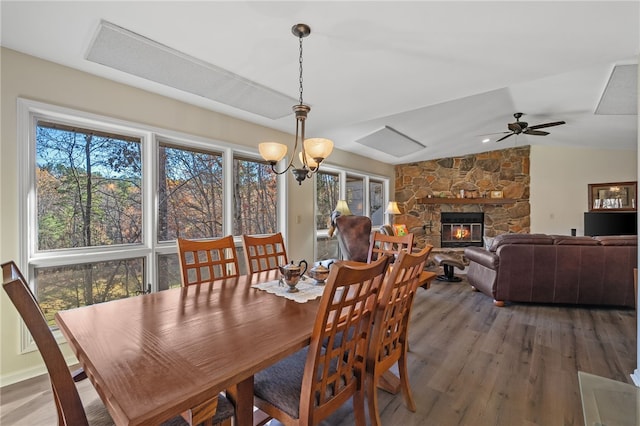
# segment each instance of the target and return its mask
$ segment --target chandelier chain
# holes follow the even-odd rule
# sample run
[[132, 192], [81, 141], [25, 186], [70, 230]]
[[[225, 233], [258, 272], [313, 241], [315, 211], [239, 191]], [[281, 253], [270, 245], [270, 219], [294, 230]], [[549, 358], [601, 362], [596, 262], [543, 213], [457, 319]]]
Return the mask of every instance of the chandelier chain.
[[302, 106], [303, 102], [303, 38], [301, 35], [299, 38], [299, 91], [300, 95], [299, 98], [299, 102]]

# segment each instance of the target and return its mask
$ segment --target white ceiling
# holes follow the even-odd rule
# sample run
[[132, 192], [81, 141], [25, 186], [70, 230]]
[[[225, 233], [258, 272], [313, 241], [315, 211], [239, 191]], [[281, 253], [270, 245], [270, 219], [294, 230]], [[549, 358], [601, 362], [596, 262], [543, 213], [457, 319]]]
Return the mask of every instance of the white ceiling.
[[[526, 1], [446, 1], [352, 1], [281, 1], [109, 2], [1, 1], [1, 46], [287, 132], [295, 131], [293, 114], [274, 121], [86, 60], [87, 53], [101, 20], [105, 20], [191, 56], [298, 99], [298, 41], [289, 30], [297, 22], [307, 23], [313, 32], [304, 41], [304, 101], [312, 106], [307, 123], [307, 137], [330, 137], [338, 148], [395, 164], [474, 153], [518, 145], [537, 144], [619, 149], [636, 149], [638, 115], [594, 115], [595, 110], [615, 64], [637, 64], [640, 53], [640, 1]], [[427, 146], [414, 154], [398, 157], [365, 147], [355, 141], [387, 125]], [[549, 121], [566, 120], [566, 125], [548, 128], [550, 136], [519, 136], [482, 145], [480, 135], [504, 131], [517, 110], [526, 114], [522, 119], [531, 125]]]

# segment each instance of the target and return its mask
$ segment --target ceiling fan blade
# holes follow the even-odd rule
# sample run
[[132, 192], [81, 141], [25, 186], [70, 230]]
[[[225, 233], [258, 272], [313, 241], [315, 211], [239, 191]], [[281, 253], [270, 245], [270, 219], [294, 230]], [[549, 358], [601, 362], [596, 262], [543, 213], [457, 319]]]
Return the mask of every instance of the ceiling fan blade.
[[489, 136], [493, 135], [502, 134], [513, 133], [511, 132], [496, 132], [494, 133], [484, 134], [476, 135], [474, 135], [478, 137], [483, 136]]
[[495, 141], [498, 142], [499, 142], [509, 137], [514, 135], [516, 133], [511, 133]]
[[530, 128], [522, 132], [528, 135], [533, 135], [544, 136], [549, 135], [549, 132], [537, 130], [529, 130]]
[[559, 122], [554, 122], [546, 123], [530, 126], [527, 128], [532, 129], [537, 129], [549, 127], [566, 124], [566, 122], [564, 121], [557, 121]]

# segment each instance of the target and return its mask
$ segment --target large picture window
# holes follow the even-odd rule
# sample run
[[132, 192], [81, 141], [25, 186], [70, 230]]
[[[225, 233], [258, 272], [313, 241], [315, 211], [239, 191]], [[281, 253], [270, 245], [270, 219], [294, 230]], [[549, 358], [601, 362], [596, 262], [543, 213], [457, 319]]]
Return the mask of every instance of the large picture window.
[[[55, 327], [54, 316], [57, 311], [137, 295], [143, 292], [163, 290], [181, 285], [175, 240], [179, 237], [193, 239], [217, 238], [225, 235], [266, 234], [284, 231], [281, 194], [287, 179], [277, 177], [255, 152], [225, 143], [21, 99], [18, 103], [21, 168], [21, 191], [24, 204], [20, 206], [20, 238], [24, 269], [49, 323]], [[336, 240], [326, 236], [331, 213], [339, 200], [349, 197], [354, 214], [369, 215], [376, 225], [387, 197], [388, 183], [386, 179], [328, 166], [315, 177], [317, 246], [315, 255], [318, 260], [339, 257]], [[34, 349], [28, 341], [23, 340], [22, 350]]]
[[[29, 281], [50, 325], [55, 326], [54, 316], [57, 311], [180, 286], [180, 275], [175, 242], [177, 238], [200, 239], [217, 238], [225, 235], [266, 234], [277, 232], [283, 228], [278, 210], [280, 193], [277, 175], [273, 174], [256, 153], [221, 142], [208, 140], [25, 100], [19, 100], [21, 153], [24, 181], [22, 188], [25, 214], [21, 221], [22, 249]], [[30, 350], [29, 342], [23, 342], [23, 350]]]

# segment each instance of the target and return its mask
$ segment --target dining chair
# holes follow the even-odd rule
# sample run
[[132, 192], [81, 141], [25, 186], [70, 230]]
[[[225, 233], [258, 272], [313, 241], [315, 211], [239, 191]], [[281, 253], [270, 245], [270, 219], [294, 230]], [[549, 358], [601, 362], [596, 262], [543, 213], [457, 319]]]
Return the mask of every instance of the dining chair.
[[415, 412], [416, 408], [408, 379], [407, 359], [408, 343], [408, 326], [415, 293], [418, 285], [418, 278], [424, 268], [428, 256], [433, 246], [429, 245], [416, 254], [406, 251], [402, 251], [393, 265], [382, 286], [381, 293], [374, 317], [373, 329], [366, 359], [366, 372], [365, 387], [370, 421], [373, 426], [381, 425], [378, 408], [377, 390], [381, 376], [397, 363], [400, 381], [400, 386], [405, 403], [409, 410]]
[[392, 264], [401, 252], [404, 251], [412, 252], [414, 234], [410, 233], [403, 236], [388, 235], [378, 232], [377, 232], [372, 235], [368, 251], [367, 262], [371, 262], [378, 259], [382, 255], [388, 255], [392, 256]]
[[219, 239], [203, 241], [197, 241], [178, 238], [177, 243], [180, 264], [182, 283], [183, 286], [193, 285], [220, 279], [236, 277], [240, 275], [239, 268], [233, 236], [230, 235]]
[[272, 235], [266, 236], [258, 236], [242, 235], [242, 239], [248, 274], [276, 269], [280, 266], [288, 264], [288, 259], [283, 239], [282, 234], [279, 232]]
[[364, 360], [371, 332], [373, 313], [380, 288], [387, 269], [388, 258], [385, 256], [370, 264], [363, 263], [355, 265], [339, 262], [333, 265], [321, 299], [309, 346], [256, 374], [254, 378], [254, 405], [269, 416], [288, 426], [316, 425], [351, 398], [357, 425], [365, 425], [364, 374]]
[[[81, 400], [70, 370], [40, 307], [28, 284], [16, 264], [12, 262], [2, 263], [3, 288], [16, 308], [28, 329], [42, 357], [48, 372], [55, 402], [58, 419], [58, 425], [73, 426], [84, 426], [90, 424], [87, 413], [91, 411], [91, 419], [100, 424], [114, 424], [105, 406], [101, 404], [86, 411]], [[185, 413], [186, 417], [178, 416], [164, 423], [163, 426], [174, 426], [196, 424], [206, 422], [216, 425], [231, 425], [231, 419], [234, 415], [234, 407], [224, 396], [218, 395], [217, 404], [207, 403], [206, 417], [196, 416], [200, 413], [205, 413], [197, 407]], [[187, 416], [193, 418], [194, 423], [186, 421]], [[215, 405], [215, 411], [210, 409]]]

